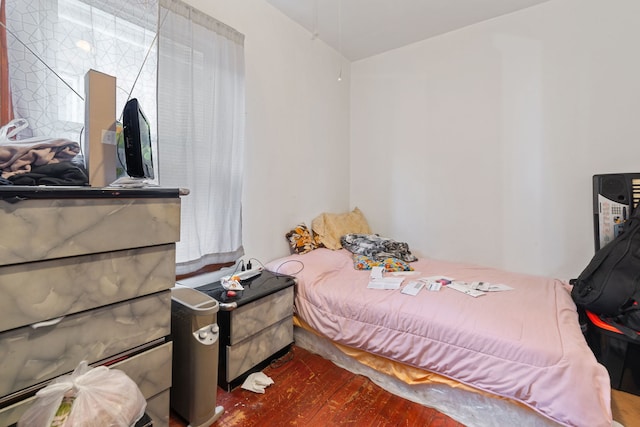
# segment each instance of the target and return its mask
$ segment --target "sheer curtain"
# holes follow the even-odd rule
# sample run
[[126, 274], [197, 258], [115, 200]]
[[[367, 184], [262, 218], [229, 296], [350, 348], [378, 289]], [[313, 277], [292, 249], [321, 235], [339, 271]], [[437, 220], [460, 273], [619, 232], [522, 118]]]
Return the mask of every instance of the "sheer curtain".
[[241, 206], [245, 112], [244, 35], [178, 0], [160, 0], [158, 52], [158, 117], [160, 185], [167, 187], [189, 188], [190, 194], [182, 199], [181, 238], [176, 250], [177, 274], [185, 274], [198, 270], [206, 265], [236, 260], [244, 254], [242, 243]]

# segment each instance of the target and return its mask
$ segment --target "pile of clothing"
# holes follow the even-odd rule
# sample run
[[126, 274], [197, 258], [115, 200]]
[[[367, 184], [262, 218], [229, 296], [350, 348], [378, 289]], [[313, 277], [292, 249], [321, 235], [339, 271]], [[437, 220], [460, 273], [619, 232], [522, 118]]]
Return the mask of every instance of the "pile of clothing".
[[74, 161], [81, 152], [80, 145], [76, 142], [62, 138], [54, 138], [38, 137], [23, 139], [16, 139], [17, 134], [29, 125], [25, 119], [15, 119], [0, 129], [0, 184], [9, 185], [68, 185], [79, 186], [88, 185], [88, 176], [83, 164]]
[[406, 262], [413, 262], [418, 259], [410, 252], [408, 244], [404, 242], [398, 242], [392, 239], [373, 234], [359, 234], [354, 233], [341, 236], [340, 240], [342, 247], [346, 249], [354, 254], [367, 256], [375, 260], [383, 260], [389, 258], [399, 259]]

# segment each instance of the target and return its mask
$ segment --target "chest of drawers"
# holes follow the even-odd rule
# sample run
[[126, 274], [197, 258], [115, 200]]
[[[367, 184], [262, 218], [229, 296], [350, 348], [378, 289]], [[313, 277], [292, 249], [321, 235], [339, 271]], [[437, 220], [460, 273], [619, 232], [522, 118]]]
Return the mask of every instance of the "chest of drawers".
[[136, 382], [147, 400], [147, 411], [156, 426], [168, 426], [172, 347], [169, 339], [171, 323], [171, 289], [175, 282], [175, 242], [179, 239], [180, 199], [177, 189], [132, 190], [68, 189], [16, 188], [0, 188], [0, 284], [0, 355], [0, 425], [12, 425], [35, 400], [33, 394], [54, 378], [72, 371], [82, 359], [94, 364], [106, 364], [124, 371]]

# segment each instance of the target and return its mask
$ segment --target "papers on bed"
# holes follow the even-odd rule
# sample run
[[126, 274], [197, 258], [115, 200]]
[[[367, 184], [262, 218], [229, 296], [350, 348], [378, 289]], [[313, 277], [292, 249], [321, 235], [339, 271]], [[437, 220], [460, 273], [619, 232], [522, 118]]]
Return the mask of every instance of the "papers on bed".
[[399, 289], [401, 284], [404, 279], [396, 277], [385, 277], [377, 279], [371, 279], [367, 287], [371, 289], [379, 289], [392, 290]]
[[[415, 296], [424, 288], [430, 291], [438, 291], [444, 286], [473, 297], [478, 297], [484, 295], [488, 292], [496, 292], [512, 290], [512, 287], [502, 284], [494, 284], [487, 282], [466, 282], [456, 281], [452, 278], [444, 276], [431, 276], [410, 281], [401, 291], [404, 294]], [[370, 273], [370, 280], [367, 287], [370, 289], [394, 290], [399, 289], [404, 279], [403, 277], [393, 276], [383, 276], [384, 271], [384, 267], [373, 267]]]
[[470, 296], [474, 297], [478, 297], [486, 294], [486, 292], [481, 291], [474, 289], [472, 289], [469, 285], [469, 284], [461, 282], [454, 282], [447, 286], [449, 287], [449, 288], [463, 293]]
[[399, 289], [400, 285], [405, 278], [399, 277], [383, 277], [384, 267], [376, 266], [371, 269], [370, 276], [370, 280], [367, 287], [371, 289], [377, 289], [392, 290]]
[[468, 283], [464, 282], [457, 282], [455, 281], [447, 285], [447, 287], [471, 296], [474, 297], [478, 297], [484, 295], [488, 292], [494, 292], [512, 290], [513, 288], [503, 284], [491, 284], [487, 282], [472, 282]]
[[420, 281], [412, 281], [407, 284], [407, 285], [403, 287], [401, 293], [409, 295], [416, 296], [422, 289], [425, 285], [425, 283]]
[[[519, 414], [539, 413], [548, 418], [542, 421], [518, 417], [518, 422], [502, 422], [509, 425], [611, 426], [610, 379], [605, 367], [597, 362], [582, 333], [567, 284], [557, 279], [505, 271], [483, 266], [422, 258], [411, 266], [421, 274], [403, 277], [402, 288], [425, 277], [446, 274], [460, 282], [478, 281], [509, 285], [513, 290], [489, 293], [481, 298], [474, 298], [441, 285], [440, 292], [429, 292], [426, 284], [416, 296], [402, 294], [400, 290], [368, 290], [369, 272], [355, 269], [352, 254], [348, 251], [319, 248], [302, 255], [295, 254], [266, 265], [273, 272], [287, 260], [302, 259], [306, 268], [296, 275], [295, 314], [318, 334], [346, 346], [364, 351], [392, 361], [436, 373], [484, 392], [482, 397], [467, 389], [467, 406], [475, 408], [480, 398], [492, 409], [499, 401], [510, 406]], [[470, 424], [493, 421], [476, 410]], [[489, 402], [489, 393], [499, 400]], [[535, 303], [535, 309], [521, 309]], [[525, 413], [523, 405], [534, 409]], [[386, 271], [385, 276], [395, 277]]]

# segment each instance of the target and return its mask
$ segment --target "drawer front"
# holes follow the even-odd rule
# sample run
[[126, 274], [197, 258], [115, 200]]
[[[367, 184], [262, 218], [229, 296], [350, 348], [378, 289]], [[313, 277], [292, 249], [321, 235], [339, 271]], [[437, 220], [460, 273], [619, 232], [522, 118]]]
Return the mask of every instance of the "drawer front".
[[4, 242], [12, 242], [8, 245], [0, 245], [0, 265], [5, 265], [118, 250], [176, 242], [179, 238], [180, 224], [180, 199], [74, 199], [28, 200], [11, 204], [5, 201], [0, 201], [0, 228]]
[[169, 427], [170, 423], [170, 389], [168, 389], [159, 394], [147, 399], [147, 405], [146, 412], [151, 418], [153, 423], [153, 427]]
[[10, 406], [0, 409], [0, 426], [10, 426], [16, 423], [19, 419], [35, 400], [35, 396], [27, 399], [23, 401], [18, 402]]
[[65, 317], [56, 324], [34, 328], [29, 326], [15, 329], [0, 334], [0, 397], [8, 394], [53, 378], [71, 371], [83, 360], [93, 363], [135, 347], [169, 335], [170, 331], [170, 290], [159, 293]]
[[230, 382], [251, 368], [265, 360], [270, 356], [293, 342], [293, 324], [292, 317], [288, 317], [273, 325], [265, 329], [256, 335], [245, 341], [236, 345], [226, 347], [226, 357], [227, 362], [226, 373], [226, 380]]
[[[171, 355], [172, 347], [171, 343], [167, 343], [113, 365], [112, 368], [122, 370], [137, 384], [147, 401], [147, 412], [154, 420], [154, 427], [156, 426], [155, 421], [159, 420], [157, 425], [168, 425], [169, 409], [169, 389], [171, 385]], [[5, 408], [0, 409], [0, 426], [8, 426], [16, 423], [19, 419], [36, 400], [36, 396], [32, 396]], [[164, 419], [164, 424], [159, 422]], [[166, 393], [166, 399], [162, 398]]]
[[267, 327], [293, 315], [293, 297], [294, 293], [293, 286], [292, 286], [240, 307], [230, 312], [230, 345], [234, 345], [255, 334]]
[[150, 398], [161, 392], [170, 388], [172, 383], [172, 342], [171, 341], [124, 360], [111, 366], [112, 368], [121, 370], [135, 382], [146, 399]]
[[167, 262], [175, 259], [175, 244], [171, 244], [99, 254], [44, 261], [0, 267], [0, 314], [0, 331], [3, 331], [86, 310], [169, 289], [175, 285], [175, 270], [173, 262]]
[[[170, 419], [170, 389], [167, 389], [160, 393], [147, 399], [147, 404], [145, 412], [152, 419], [153, 427], [169, 427]], [[17, 423], [20, 418], [36, 399], [35, 396], [26, 400], [5, 408], [0, 409], [0, 426], [10, 426]]]

